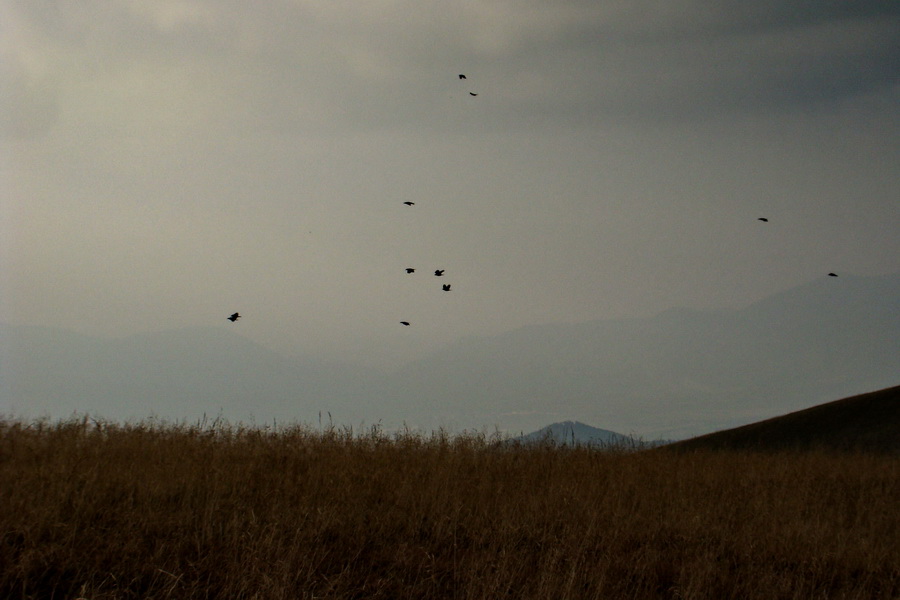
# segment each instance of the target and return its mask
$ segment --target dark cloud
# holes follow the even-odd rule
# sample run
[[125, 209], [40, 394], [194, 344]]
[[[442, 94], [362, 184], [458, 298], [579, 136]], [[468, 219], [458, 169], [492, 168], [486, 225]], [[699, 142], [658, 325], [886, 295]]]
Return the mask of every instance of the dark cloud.
[[[890, 92], [900, 79], [900, 9], [896, 2], [772, 1], [748, 3], [735, 0], [603, 2], [575, 0], [547, 5], [530, 0], [446, 7], [431, 3], [374, 3], [353, 10], [327, 3], [249, 5], [231, 0], [226, 2], [111, 4], [94, 0], [76, 4], [13, 1], [30, 24], [66, 51], [84, 55], [84, 69], [94, 63], [125, 68], [133, 61], [153, 60], [216, 74], [228, 95], [220, 100], [234, 124], [284, 130], [457, 129], [463, 120], [477, 128], [498, 129], [561, 121], [581, 123], [590, 118], [691, 119], [733, 112], [787, 111]], [[464, 90], [454, 78], [461, 70], [471, 74]], [[478, 103], [459, 104], [477, 86]]]
[[850, 9], [835, 2], [818, 11], [812, 9], [812, 3], [773, 3], [769, 5], [724, 3], [679, 3], [678, 10], [653, 10], [639, 5], [609, 18], [576, 23], [552, 40], [536, 40], [520, 49], [505, 65], [512, 72], [508, 77], [507, 97], [521, 119], [529, 113], [570, 115], [579, 120], [593, 113], [605, 117], [623, 115], [654, 119], [698, 118], [732, 112], [786, 111], [841, 102], [849, 98], [877, 94], [892, 95], [891, 88], [900, 81], [900, 20], [897, 9], [882, 2]]

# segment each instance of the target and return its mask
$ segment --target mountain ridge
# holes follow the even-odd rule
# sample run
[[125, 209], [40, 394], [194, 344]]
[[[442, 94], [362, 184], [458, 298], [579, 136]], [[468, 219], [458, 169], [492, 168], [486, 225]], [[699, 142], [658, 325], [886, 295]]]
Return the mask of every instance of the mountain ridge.
[[[892, 384], [900, 368], [900, 274], [871, 277], [822, 278], [734, 311], [714, 311], [706, 318], [682, 319], [683, 310], [666, 311], [648, 319], [595, 320], [579, 324], [533, 325], [490, 337], [459, 343], [435, 352], [406, 367], [405, 372], [428, 373], [428, 381], [405, 381], [406, 390], [415, 389], [414, 397], [433, 399], [427, 409], [449, 413], [461, 412], [452, 404], [463, 397], [499, 416], [514, 412], [551, 422], [562, 410], [547, 410], [548, 398], [556, 398], [566, 414], [577, 414], [581, 420], [601, 421], [610, 428], [631, 430], [638, 416], [659, 436], [674, 437], [711, 430], [715, 423], [738, 425], [778, 412], [779, 404], [791, 408]], [[530, 429], [540, 424], [532, 420], [526, 425], [513, 424], [514, 428]], [[841, 297], [853, 299], [842, 313]], [[824, 305], [826, 309], [817, 314], [810, 309]], [[681, 420], [673, 429], [668, 424]], [[873, 312], [871, 306], [884, 307]]]
[[671, 309], [649, 318], [598, 320], [575, 324], [532, 325], [497, 335], [462, 339], [391, 372], [309, 357], [293, 360], [222, 327], [179, 329], [108, 339], [87, 336], [63, 329], [0, 325], [0, 412], [64, 417], [76, 410], [116, 419], [133, 419], [152, 414], [178, 419], [222, 412], [229, 420], [314, 422], [319, 411], [331, 413], [338, 424], [382, 423], [386, 427], [469, 429], [492, 427], [508, 432], [530, 431], [575, 415], [580, 422], [599, 422], [612, 431], [638, 432], [641, 437], [675, 439], [748, 423], [819, 402], [894, 385], [900, 369], [900, 273], [885, 276], [821, 278], [734, 311]]

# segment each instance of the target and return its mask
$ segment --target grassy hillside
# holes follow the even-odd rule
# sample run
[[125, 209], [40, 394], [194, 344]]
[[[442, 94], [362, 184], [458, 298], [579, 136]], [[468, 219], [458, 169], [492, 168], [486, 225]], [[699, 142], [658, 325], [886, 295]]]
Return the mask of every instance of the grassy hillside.
[[836, 451], [876, 452], [900, 455], [900, 386], [898, 386], [819, 405], [778, 417], [740, 427], [701, 436], [670, 445], [665, 448], [680, 450], [713, 449], [753, 449], [757, 450], [806, 449], [818, 449]]
[[280, 431], [153, 425], [118, 426], [83, 421], [58, 424], [5, 423], [0, 433], [0, 598], [173, 598], [284, 599], [321, 598], [726, 598], [900, 598], [900, 547], [887, 532], [900, 531], [900, 462], [888, 456], [812, 453], [631, 453], [510, 445], [480, 437], [352, 435], [349, 431], [314, 432], [299, 428]]

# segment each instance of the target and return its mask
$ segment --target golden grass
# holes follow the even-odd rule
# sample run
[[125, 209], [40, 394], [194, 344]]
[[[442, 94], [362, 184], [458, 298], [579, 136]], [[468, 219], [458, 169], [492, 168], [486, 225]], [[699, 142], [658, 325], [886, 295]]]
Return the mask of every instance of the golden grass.
[[350, 598], [534, 598], [887, 599], [900, 598], [900, 460], [887, 456], [811, 453], [619, 452], [511, 445], [483, 436], [353, 434], [348, 430], [315, 431], [299, 427], [271, 431], [225, 426], [205, 427], [150, 423], [119, 425], [82, 420], [65, 423], [0, 423], [0, 598], [110, 599], [197, 598], [257, 599]]

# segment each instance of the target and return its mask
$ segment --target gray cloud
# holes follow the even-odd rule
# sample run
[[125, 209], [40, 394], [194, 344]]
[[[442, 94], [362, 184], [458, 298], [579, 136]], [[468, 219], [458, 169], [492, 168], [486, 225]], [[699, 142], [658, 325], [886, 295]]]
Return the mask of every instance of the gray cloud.
[[0, 61], [0, 137], [29, 138], [46, 133], [58, 120], [58, 95], [51, 83], [30, 74], [13, 59], [8, 59]]

